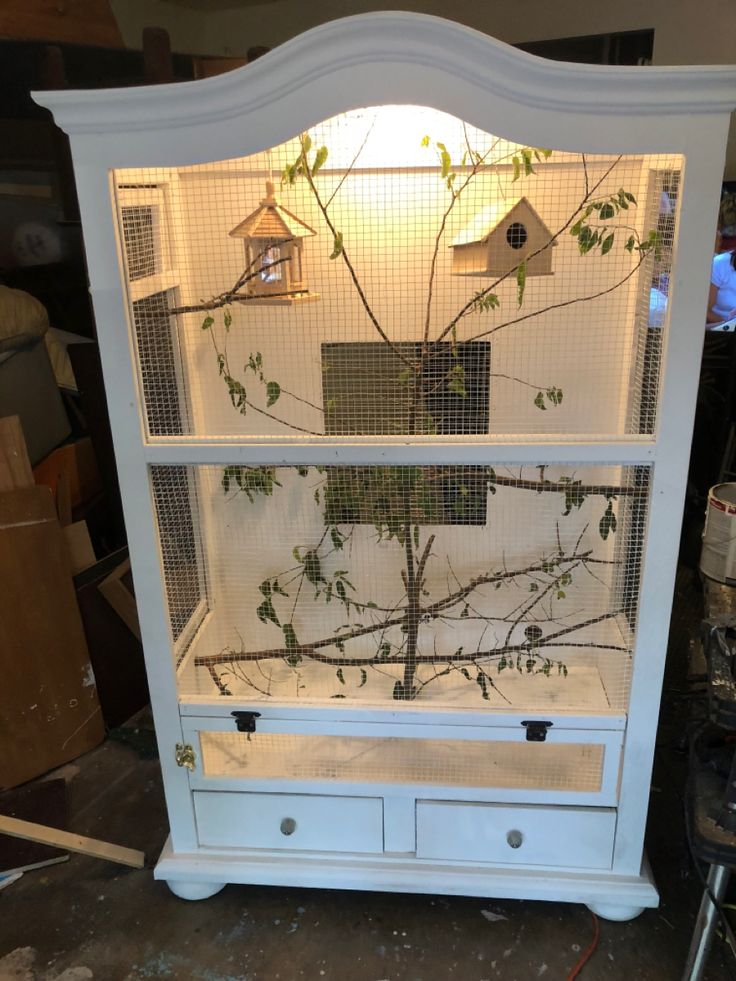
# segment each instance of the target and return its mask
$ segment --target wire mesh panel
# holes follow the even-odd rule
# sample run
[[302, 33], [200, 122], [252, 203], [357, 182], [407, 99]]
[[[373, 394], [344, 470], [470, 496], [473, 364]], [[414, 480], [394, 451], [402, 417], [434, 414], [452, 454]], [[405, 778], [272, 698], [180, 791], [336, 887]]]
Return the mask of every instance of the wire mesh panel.
[[[163, 269], [178, 292], [165, 313], [170, 349], [181, 353], [175, 383], [153, 389], [144, 379], [167, 370], [167, 348], [138, 338], [137, 351], [150, 439], [176, 435], [297, 437], [386, 434], [452, 437], [651, 434], [656, 423], [662, 334], [666, 320], [669, 262], [676, 236], [677, 192], [681, 159], [674, 156], [595, 156], [510, 143], [442, 113], [417, 107], [382, 106], [336, 116], [282, 145], [249, 157], [190, 167], [115, 172], [130, 303], [152, 294]], [[154, 421], [163, 417], [171, 422], [166, 433]], [[186, 407], [177, 423], [172, 406]], [[158, 195], [147, 211], [145, 194]]]
[[[541, 708], [609, 713], [625, 710], [638, 605], [638, 587], [650, 472], [643, 467], [597, 466], [486, 467], [482, 466], [403, 466], [255, 467], [229, 465], [191, 467], [184, 482], [181, 467], [154, 466], [151, 473], [174, 636], [191, 580], [188, 555], [200, 562], [197, 582], [207, 582], [207, 616], [185, 650], [173, 645], [183, 660], [179, 678], [181, 694], [257, 699], [425, 703], [477, 708]], [[182, 567], [171, 560], [171, 538], [184, 543]]]
[[200, 739], [204, 777], [256, 780], [363, 782], [459, 786], [489, 788], [553, 790], [595, 793], [600, 789], [603, 769], [604, 746], [594, 744], [463, 741], [393, 737], [316, 736], [267, 733], [245, 734], [201, 731]]

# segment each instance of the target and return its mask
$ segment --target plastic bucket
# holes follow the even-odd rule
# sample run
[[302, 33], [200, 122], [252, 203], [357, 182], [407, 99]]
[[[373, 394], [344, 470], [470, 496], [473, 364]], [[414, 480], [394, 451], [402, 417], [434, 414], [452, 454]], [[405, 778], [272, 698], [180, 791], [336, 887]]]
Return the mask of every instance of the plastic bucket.
[[716, 581], [730, 585], [736, 585], [736, 483], [723, 483], [714, 486], [709, 491], [700, 561], [700, 569], [703, 574]]

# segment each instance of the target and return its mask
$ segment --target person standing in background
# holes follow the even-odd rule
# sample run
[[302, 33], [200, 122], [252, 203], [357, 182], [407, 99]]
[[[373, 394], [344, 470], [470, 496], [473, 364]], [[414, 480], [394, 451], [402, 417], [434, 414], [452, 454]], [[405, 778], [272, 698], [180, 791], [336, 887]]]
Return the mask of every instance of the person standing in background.
[[730, 319], [736, 316], [736, 250], [716, 254], [712, 260], [711, 282], [706, 320], [706, 330], [714, 325]]

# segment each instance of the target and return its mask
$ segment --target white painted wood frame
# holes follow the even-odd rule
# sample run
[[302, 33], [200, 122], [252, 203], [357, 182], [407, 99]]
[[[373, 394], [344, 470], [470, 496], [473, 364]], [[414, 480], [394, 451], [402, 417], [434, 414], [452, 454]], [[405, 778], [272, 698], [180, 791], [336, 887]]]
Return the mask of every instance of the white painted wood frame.
[[[709, 271], [729, 116], [736, 102], [736, 68], [621, 68], [558, 64], [523, 54], [465, 27], [432, 17], [406, 13], [377, 13], [331, 22], [281, 46], [251, 66], [198, 82], [114, 91], [51, 92], [34, 95], [71, 138], [91, 283], [172, 834], [156, 872], [178, 895], [202, 899], [225, 881], [433, 892], [585, 902], [632, 915], [658, 901], [642, 852], [659, 697], [661, 688], [709, 280]], [[616, 816], [610, 869], [515, 868], [384, 855], [356, 856], [200, 847], [189, 771], [175, 764], [174, 750], [200, 723], [216, 729], [224, 723], [221, 708], [187, 699], [180, 707], [148, 471], [149, 464], [499, 463], [569, 463], [649, 464], [653, 472], [632, 683], [617, 793]], [[325, 118], [363, 105], [422, 104], [453, 114], [482, 129], [522, 143], [596, 154], [680, 153], [684, 158], [657, 431], [653, 437], [483, 439], [436, 443], [429, 438], [321, 438], [317, 440], [176, 438], [146, 441], [126, 296], [120, 279], [124, 261], [114, 208], [111, 171], [116, 168], [172, 167], [245, 156], [280, 143]], [[400, 846], [412, 843], [412, 819], [407, 801], [428, 796], [422, 792], [403, 797], [395, 789], [384, 812], [394, 816], [390, 840]], [[565, 737], [618, 740], [622, 717], [597, 723], [569, 717]], [[446, 714], [431, 718], [428, 735], [460, 721]], [[323, 732], [344, 717], [332, 709], [321, 716]], [[364, 728], [372, 716], [353, 709], [352, 724]], [[390, 713], [372, 714], [373, 724], [391, 728]], [[294, 713], [292, 722], [306, 732], [309, 714]]]

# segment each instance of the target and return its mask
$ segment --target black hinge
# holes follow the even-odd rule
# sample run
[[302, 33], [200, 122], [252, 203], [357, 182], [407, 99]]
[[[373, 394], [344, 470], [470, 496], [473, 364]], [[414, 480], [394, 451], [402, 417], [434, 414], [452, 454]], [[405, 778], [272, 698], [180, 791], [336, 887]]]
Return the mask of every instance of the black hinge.
[[261, 717], [261, 712], [249, 711], [234, 711], [230, 713], [234, 718], [236, 722], [236, 727], [239, 732], [252, 733], [256, 732], [256, 719]]
[[549, 721], [531, 720], [521, 721], [521, 725], [526, 728], [526, 740], [534, 742], [546, 742], [547, 730], [554, 724]]

